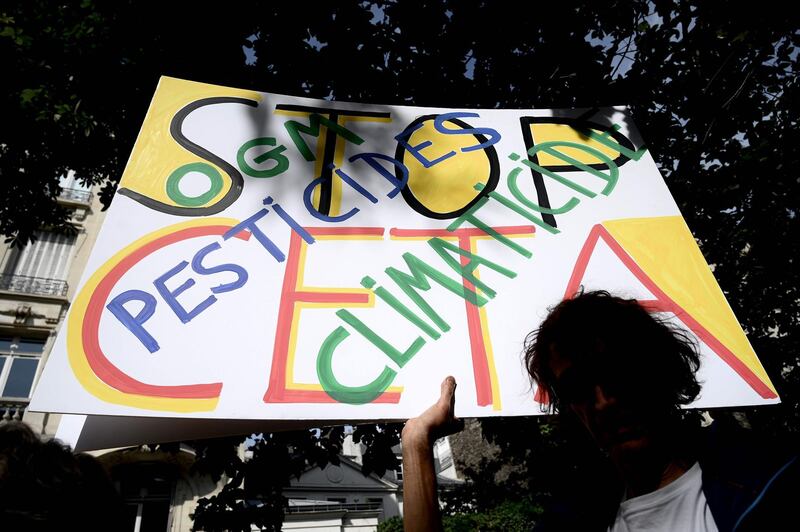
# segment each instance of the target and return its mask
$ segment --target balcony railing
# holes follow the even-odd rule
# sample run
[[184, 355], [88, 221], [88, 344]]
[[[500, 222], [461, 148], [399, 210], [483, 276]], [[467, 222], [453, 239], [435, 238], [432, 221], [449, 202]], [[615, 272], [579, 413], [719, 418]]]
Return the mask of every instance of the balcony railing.
[[92, 197], [92, 193], [89, 191], [80, 189], [72, 188], [62, 188], [58, 198], [69, 201], [87, 204], [87, 205], [91, 203]]
[[22, 401], [11, 401], [3, 400], [0, 404], [0, 424], [10, 421], [20, 421], [24, 414], [26, 408], [28, 404], [28, 400]]
[[7, 274], [0, 274], [0, 290], [5, 290], [39, 295], [60, 296], [66, 296], [68, 291], [68, 285], [66, 281], [46, 278], [41, 278]]
[[441, 458], [440, 459], [440, 470], [444, 470], [447, 469], [453, 465], [453, 459], [451, 454], [448, 454]]
[[379, 502], [372, 502], [368, 503], [342, 503], [320, 504], [314, 504], [291, 506], [287, 507], [287, 513], [316, 513], [347, 510], [345, 511], [368, 511], [381, 510], [383, 505]]

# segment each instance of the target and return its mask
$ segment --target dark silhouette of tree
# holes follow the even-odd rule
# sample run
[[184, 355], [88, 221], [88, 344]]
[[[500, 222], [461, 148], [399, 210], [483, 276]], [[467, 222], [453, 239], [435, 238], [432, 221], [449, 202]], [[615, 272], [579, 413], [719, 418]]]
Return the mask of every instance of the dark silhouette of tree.
[[[105, 2], [86, 0], [69, 4], [19, 0], [5, 2], [0, 9], [0, 57], [4, 72], [0, 129], [0, 233], [23, 245], [40, 226], [69, 229], [67, 213], [55, 203], [59, 176], [71, 169], [84, 181], [104, 185], [102, 197], [109, 204], [160, 74], [276, 93], [370, 103], [457, 107], [558, 108], [627, 104], [657, 164], [758, 355], [783, 397], [781, 406], [744, 410], [752, 427], [771, 435], [798, 433], [800, 405], [798, 257], [798, 91], [797, 74], [800, 27], [796, 15], [774, 2], [678, 1], [611, 1], [599, 6], [569, 2], [519, 3], [462, 1], [283, 3], [234, 0], [205, 8], [196, 3]], [[545, 452], [554, 439], [547, 421], [528, 421], [527, 433], [511, 420], [486, 429], [496, 438]], [[242, 506], [243, 493], [238, 492], [200, 506], [197, 519]], [[228, 477], [269, 474], [267, 466], [238, 464]], [[275, 524], [283, 514], [270, 508], [250, 522]], [[375, 470], [380, 471], [387, 453], [376, 452]], [[559, 454], [550, 471], [569, 458]], [[292, 445], [278, 436], [264, 441]], [[389, 445], [393, 437], [382, 436], [380, 445]]]

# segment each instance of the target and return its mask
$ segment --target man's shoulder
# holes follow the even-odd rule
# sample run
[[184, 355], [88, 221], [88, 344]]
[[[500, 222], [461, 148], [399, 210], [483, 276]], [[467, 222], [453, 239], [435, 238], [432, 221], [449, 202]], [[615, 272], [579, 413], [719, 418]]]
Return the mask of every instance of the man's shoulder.
[[761, 528], [769, 523], [778, 523], [790, 508], [789, 497], [793, 497], [800, 482], [800, 466], [795, 448], [784, 441], [769, 440], [754, 432], [728, 423], [716, 422], [702, 432], [699, 459], [703, 474], [703, 489], [710, 508], [720, 530], [744, 530]]
[[761, 482], [797, 454], [797, 448], [785, 440], [765, 437], [752, 430], [743, 428], [731, 422], [716, 421], [701, 431], [698, 458], [704, 473], [704, 477], [716, 476], [738, 479], [739, 483]]

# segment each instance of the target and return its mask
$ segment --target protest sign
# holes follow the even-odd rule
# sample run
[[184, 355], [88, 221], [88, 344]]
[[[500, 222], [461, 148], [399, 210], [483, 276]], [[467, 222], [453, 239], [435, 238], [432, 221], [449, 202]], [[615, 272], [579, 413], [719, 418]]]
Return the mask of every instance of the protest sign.
[[520, 362], [523, 341], [557, 301], [583, 287], [635, 298], [692, 333], [701, 346], [703, 391], [695, 407], [777, 403], [777, 394], [724, 297], [625, 108], [569, 110], [470, 110], [345, 103], [240, 90], [164, 77], [159, 84], [80, 285], [31, 403], [32, 410], [94, 415], [232, 420], [401, 420], [417, 414], [438, 396], [439, 382], [450, 373], [459, 380], [458, 416], [533, 415], [543, 411]]

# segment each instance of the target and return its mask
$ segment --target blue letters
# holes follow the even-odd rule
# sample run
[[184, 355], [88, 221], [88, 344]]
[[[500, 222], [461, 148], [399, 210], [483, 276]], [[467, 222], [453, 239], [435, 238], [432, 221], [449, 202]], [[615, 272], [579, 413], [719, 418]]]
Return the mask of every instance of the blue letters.
[[229, 230], [223, 235], [223, 239], [227, 240], [245, 229], [249, 230], [256, 239], [279, 263], [285, 261], [285, 256], [279, 248], [273, 243], [271, 239], [254, 224], [269, 212], [267, 209], [261, 209], [255, 214], [238, 224]]
[[166, 286], [166, 281], [180, 272], [188, 265], [188, 261], [183, 261], [161, 276], [153, 282], [158, 292], [180, 320], [183, 324], [187, 323], [216, 301], [216, 297], [210, 296], [193, 309], [187, 312], [177, 300], [177, 296], [195, 284], [194, 279], [190, 278], [185, 281], [181, 286], [171, 291]]
[[450, 135], [459, 135], [463, 134], [480, 135], [485, 135], [490, 138], [481, 143], [473, 146], [461, 148], [462, 153], [481, 149], [485, 149], [497, 143], [501, 138], [500, 133], [491, 128], [474, 128], [470, 127], [455, 129], [449, 129], [444, 126], [445, 122], [452, 119], [464, 117], [479, 117], [479, 114], [468, 112], [452, 112], [439, 115], [434, 119], [434, 126], [437, 131], [443, 134]]
[[248, 281], [248, 273], [243, 267], [233, 264], [224, 264], [208, 267], [202, 266], [202, 260], [211, 252], [221, 248], [220, 244], [216, 242], [203, 248], [196, 253], [192, 260], [192, 269], [197, 273], [201, 275], [209, 275], [222, 272], [232, 272], [237, 274], [237, 280], [231, 283], [225, 284], [221, 284], [215, 287], [211, 288], [211, 292], [215, 294], [223, 293], [235, 290], [243, 286]]
[[340, 222], [348, 219], [357, 213], [360, 209], [354, 207], [350, 211], [338, 216], [331, 216], [320, 213], [314, 207], [312, 201], [312, 194], [315, 187], [322, 183], [325, 177], [319, 177], [310, 182], [304, 191], [303, 198], [304, 204], [309, 213], [319, 220], [330, 222]]
[[[380, 153], [364, 152], [355, 155], [349, 158], [350, 163], [357, 160], [363, 160], [394, 186], [394, 188], [386, 196], [393, 199], [406, 185], [408, 181], [409, 172], [407, 168], [403, 163], [392, 157]], [[402, 178], [398, 179], [394, 174], [390, 172], [379, 163], [377, 161], [378, 159], [390, 162], [401, 172]]]
[[400, 133], [395, 138], [399, 143], [427, 169], [446, 159], [456, 155], [456, 152], [452, 151], [434, 160], [430, 160], [423, 156], [421, 151], [433, 143], [429, 140], [424, 141], [419, 144], [413, 146], [408, 143], [408, 140], [412, 134], [423, 126], [425, 122], [419, 122]]
[[[160, 347], [155, 339], [144, 329], [143, 324], [154, 314], [156, 306], [156, 301], [154, 297], [148, 293], [140, 290], [128, 290], [116, 296], [106, 307], [125, 327], [135, 335], [148, 350], [151, 353], [158, 351]], [[144, 306], [134, 318], [124, 307], [124, 304], [133, 300], [137, 300], [143, 302]]]

